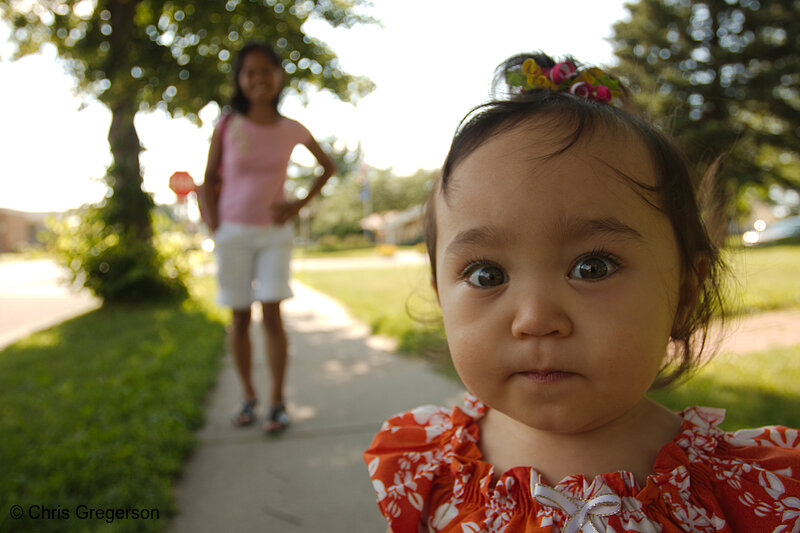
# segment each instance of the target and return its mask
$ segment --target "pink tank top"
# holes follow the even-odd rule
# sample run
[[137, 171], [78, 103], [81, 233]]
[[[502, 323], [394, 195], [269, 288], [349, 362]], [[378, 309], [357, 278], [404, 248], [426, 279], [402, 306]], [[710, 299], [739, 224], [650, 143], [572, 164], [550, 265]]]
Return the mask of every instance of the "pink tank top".
[[284, 187], [289, 159], [295, 146], [307, 142], [311, 137], [309, 131], [299, 122], [283, 117], [276, 124], [264, 125], [250, 121], [238, 113], [230, 117], [222, 141], [222, 153], [221, 172], [223, 184], [219, 200], [219, 220], [254, 226], [267, 226], [273, 222], [270, 207], [284, 201]]

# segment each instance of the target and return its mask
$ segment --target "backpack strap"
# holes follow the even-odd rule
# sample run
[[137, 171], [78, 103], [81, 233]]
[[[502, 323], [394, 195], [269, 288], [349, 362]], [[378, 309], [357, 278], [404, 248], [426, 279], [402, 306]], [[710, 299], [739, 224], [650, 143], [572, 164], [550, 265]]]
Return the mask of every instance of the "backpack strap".
[[[220, 160], [216, 170], [218, 178], [215, 185], [216, 193], [218, 197], [222, 189], [222, 152], [224, 137], [226, 133], [229, 121], [233, 113], [226, 113], [221, 116], [218, 125], [220, 136]], [[205, 182], [196, 188], [196, 196], [201, 219], [208, 226], [207, 215], [208, 212], [206, 203], [205, 194], [203, 190], [208, 184]]]
[[222, 115], [219, 123], [220, 139], [220, 160], [217, 168], [218, 182], [218, 190], [221, 186], [222, 178], [221, 167], [222, 169], [222, 152], [224, 144], [224, 140], [225, 136], [232, 113], [226, 113]]
[[221, 137], [223, 137], [224, 138], [228, 125], [230, 119], [233, 113], [226, 113], [222, 115], [219, 125]]

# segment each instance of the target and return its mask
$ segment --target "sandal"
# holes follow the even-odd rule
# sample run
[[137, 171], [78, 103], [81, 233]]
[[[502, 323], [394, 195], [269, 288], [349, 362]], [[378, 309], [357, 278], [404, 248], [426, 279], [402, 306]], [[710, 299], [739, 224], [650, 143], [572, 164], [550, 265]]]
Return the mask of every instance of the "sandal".
[[253, 399], [251, 400], [243, 400], [240, 405], [238, 411], [233, 420], [234, 425], [242, 427], [252, 425], [256, 418], [254, 411], [257, 401]]
[[270, 412], [264, 425], [264, 431], [268, 433], [276, 433], [284, 430], [290, 424], [290, 419], [283, 403], [275, 404], [270, 408]]

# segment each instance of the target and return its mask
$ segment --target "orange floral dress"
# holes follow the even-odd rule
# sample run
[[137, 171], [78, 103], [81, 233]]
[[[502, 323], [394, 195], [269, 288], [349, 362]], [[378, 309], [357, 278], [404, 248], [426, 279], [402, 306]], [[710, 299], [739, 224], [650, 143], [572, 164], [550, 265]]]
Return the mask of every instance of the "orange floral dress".
[[478, 423], [488, 409], [469, 393], [463, 406], [450, 411], [434, 406], [424, 406], [388, 419], [364, 455], [380, 509], [395, 533], [417, 533], [422, 531], [467, 533], [490, 532], [749, 532], [800, 533], [800, 431], [776, 426], [728, 432], [718, 428], [724, 417], [724, 410], [696, 407], [682, 411], [682, 433], [661, 449], [645, 487], [640, 487], [630, 472], [612, 472], [588, 479], [581, 475], [569, 476], [553, 487], [548, 486], [533, 467], [513, 467], [492, 484], [493, 466], [481, 460]]

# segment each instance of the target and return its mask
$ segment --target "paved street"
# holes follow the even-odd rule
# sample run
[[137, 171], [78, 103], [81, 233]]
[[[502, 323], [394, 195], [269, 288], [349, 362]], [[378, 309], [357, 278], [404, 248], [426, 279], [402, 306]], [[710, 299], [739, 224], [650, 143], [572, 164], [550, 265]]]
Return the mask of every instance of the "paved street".
[[65, 270], [48, 259], [32, 260], [9, 260], [0, 261], [0, 349], [34, 332], [86, 312], [99, 306], [99, 301], [86, 292], [71, 287], [67, 284]]

